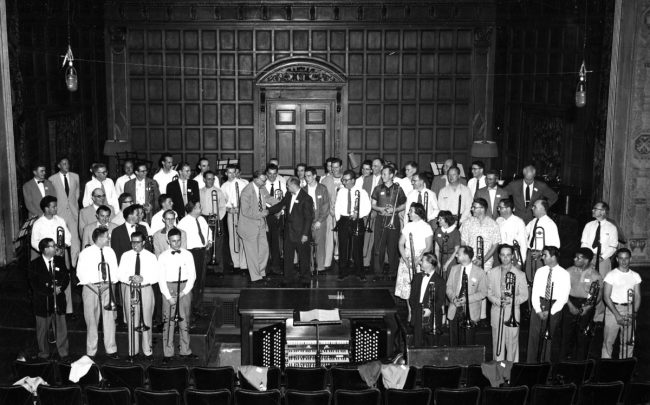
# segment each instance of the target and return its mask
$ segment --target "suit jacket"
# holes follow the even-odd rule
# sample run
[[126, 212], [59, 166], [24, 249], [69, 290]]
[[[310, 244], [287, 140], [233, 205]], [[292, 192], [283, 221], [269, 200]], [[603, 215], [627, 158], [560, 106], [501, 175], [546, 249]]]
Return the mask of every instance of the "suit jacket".
[[[152, 212], [156, 212], [158, 209], [158, 198], [160, 194], [159, 188], [157, 182], [150, 178], [146, 177], [144, 181], [145, 181], [145, 201], [152, 204]], [[136, 180], [135, 178], [126, 182], [124, 186], [124, 192], [130, 194], [133, 198], [135, 202], [136, 196]], [[153, 201], [150, 201], [149, 193], [152, 188], [153, 190]], [[182, 194], [181, 196], [181, 203], [182, 201]]]
[[[374, 175], [370, 174], [372, 175], [363, 178], [363, 183], [362, 187], [368, 194], [370, 197], [372, 194], [373, 189], [372, 184], [374, 176]], [[380, 177], [380, 179], [377, 185], [379, 185], [383, 183], [383, 182]]]
[[[92, 238], [92, 234], [97, 227], [97, 222], [96, 220], [90, 223], [85, 226], [81, 235], [82, 244], [81, 245], [81, 250], [88, 246], [93, 244]], [[109, 239], [111, 238], [112, 232], [118, 225], [110, 221], [106, 226], [109, 232]]]
[[[491, 269], [487, 274], [488, 294], [488, 298], [492, 304], [491, 309], [491, 326], [497, 329], [500, 312], [500, 305], [502, 293], [501, 288], [501, 267], [498, 266]], [[520, 312], [520, 305], [528, 300], [528, 288], [526, 274], [512, 265], [511, 271], [515, 274], [516, 279], [515, 286], [515, 319], [519, 322], [521, 321]], [[504, 321], [510, 319], [512, 308], [511, 304], [504, 306]]]
[[[474, 321], [478, 321], [480, 317], [481, 307], [481, 302], [487, 295], [487, 284], [485, 271], [479, 267], [472, 264], [468, 280], [468, 289], [470, 313], [470, 318]], [[457, 309], [452, 300], [459, 295], [463, 266], [459, 264], [452, 266], [446, 285], [446, 295], [450, 302], [447, 315], [450, 320], [454, 319]]]
[[[440, 192], [447, 184], [445, 180], [447, 176], [445, 175], [436, 175], [438, 176], [434, 176], [434, 178], [432, 182], [431, 190], [435, 192], [436, 196], [438, 196]], [[459, 182], [464, 185], [468, 184], [467, 183], [466, 179], [464, 177], [460, 177]]]
[[[28, 277], [33, 293], [32, 302], [35, 316], [45, 317], [53, 313], [54, 306], [52, 278], [47, 265], [42, 256], [40, 255], [31, 261], [28, 272]], [[66, 306], [65, 290], [70, 282], [70, 276], [63, 257], [55, 256], [53, 259], [53, 265], [55, 272], [55, 279], [57, 283], [61, 288], [61, 293], [56, 295], [57, 314], [65, 314]]]
[[494, 220], [499, 217], [499, 212], [497, 209], [498, 204], [501, 199], [507, 198], [511, 195], [506, 190], [498, 186], [497, 186], [494, 204], [490, 198], [490, 194], [487, 187], [480, 188], [474, 197], [477, 198], [481, 198], [485, 199], [488, 203], [488, 207], [487, 214], [491, 216]]
[[312, 198], [302, 188], [298, 193], [292, 210], [290, 211], [292, 195], [290, 192], [286, 193], [281, 201], [277, 204], [269, 208], [269, 214], [274, 214], [285, 208], [285, 231], [284, 233], [285, 239], [295, 243], [299, 243], [303, 235], [311, 237], [311, 226], [313, 222], [314, 215], [313, 202]]
[[525, 201], [525, 197], [522, 178], [509, 183], [505, 188], [512, 197], [514, 202], [514, 214], [520, 217], [527, 223], [533, 219], [532, 208], [532, 203], [542, 197], [546, 197], [551, 207], [558, 199], [558, 195], [549, 187], [543, 181], [535, 180], [532, 185], [531, 192], [530, 204], [526, 205]]
[[[258, 206], [259, 202], [255, 189], [255, 183], [251, 182], [242, 189], [240, 196], [240, 215], [238, 225], [238, 234], [244, 239], [256, 238], [260, 232], [266, 232], [267, 228], [266, 217], [266, 213], [260, 211]], [[266, 204], [271, 200], [271, 196], [264, 186], [259, 188], [262, 200], [263, 210], [267, 209]]]
[[[89, 224], [97, 222], [96, 213], [96, 208], [92, 203], [91, 205], [83, 208], [79, 211], [78, 228], [79, 235], [83, 235], [84, 228]], [[115, 209], [109, 205], [107, 205], [111, 210], [111, 219], [115, 218]]]
[[441, 308], [445, 304], [446, 300], [445, 292], [446, 288], [444, 279], [436, 273], [434, 273], [426, 287], [425, 295], [421, 304], [420, 301], [422, 281], [425, 272], [418, 272], [413, 277], [411, 284], [411, 292], [409, 298], [410, 305], [413, 311], [417, 308], [423, 309], [426, 308], [431, 309], [431, 303], [429, 299], [431, 281], [435, 282], [435, 301], [437, 308]]
[[[185, 216], [185, 205], [183, 201], [180, 180], [176, 180], [167, 184], [166, 193], [172, 198], [174, 211], [176, 211], [179, 220]], [[187, 179], [187, 197], [188, 201], [198, 202], [200, 198], [198, 183], [192, 179]]]
[[76, 227], [76, 222], [78, 221], [79, 211], [79, 203], [78, 201], [80, 197], [79, 178], [78, 174], [69, 172], [67, 174], [69, 189], [69, 194], [66, 195], [65, 190], [65, 186], [60, 174], [58, 172], [49, 177], [49, 181], [53, 184], [56, 192], [57, 202], [57, 214], [65, 220], [70, 230]]
[[[132, 249], [130, 236], [126, 223], [116, 227], [111, 234], [111, 247], [114, 251], [119, 264], [121, 257], [123, 253]], [[136, 230], [142, 232], [146, 241], [148, 235], [146, 229], [143, 225], [136, 224]]]
[[[324, 225], [327, 218], [330, 212], [330, 203], [329, 194], [327, 189], [323, 184], [318, 183], [316, 187], [315, 193], [316, 199], [316, 209], [314, 215], [313, 222], [320, 222]], [[308, 186], [306, 186], [301, 189], [308, 194]]]
[[[40, 207], [40, 203], [43, 197], [35, 180], [32, 178], [24, 184], [22, 188], [25, 205], [28, 211], [29, 217], [40, 216], [44, 213], [43, 212]], [[44, 186], [45, 195], [56, 196], [56, 191], [52, 183], [46, 179], [43, 184]]]

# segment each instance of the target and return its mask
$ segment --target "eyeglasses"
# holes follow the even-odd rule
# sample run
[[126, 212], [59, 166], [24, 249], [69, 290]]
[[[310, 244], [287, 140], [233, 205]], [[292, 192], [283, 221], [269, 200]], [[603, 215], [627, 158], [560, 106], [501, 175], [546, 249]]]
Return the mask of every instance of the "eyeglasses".
[[101, 198], [105, 197], [105, 194], [100, 194], [102, 195], [93, 195], [93, 198]]

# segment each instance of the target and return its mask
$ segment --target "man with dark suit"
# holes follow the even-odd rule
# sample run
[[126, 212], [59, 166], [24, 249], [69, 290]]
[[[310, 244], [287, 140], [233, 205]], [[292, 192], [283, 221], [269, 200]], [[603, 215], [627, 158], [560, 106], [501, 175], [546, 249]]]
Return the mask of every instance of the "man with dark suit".
[[191, 173], [191, 166], [186, 162], [181, 164], [178, 176], [178, 179], [167, 184], [166, 193], [172, 198], [173, 204], [173, 208], [176, 212], [179, 220], [186, 216], [185, 207], [188, 202], [199, 202], [200, 198], [198, 183], [194, 180], [190, 179]]
[[42, 215], [42, 211], [40, 208], [40, 200], [47, 195], [54, 196], [56, 197], [56, 192], [52, 183], [46, 179], [46, 167], [42, 164], [38, 163], [34, 165], [32, 170], [34, 177], [25, 183], [22, 188], [25, 205], [28, 211], [29, 217], [37, 217]]
[[[438, 261], [433, 253], [428, 252], [423, 254], [420, 266], [421, 271], [417, 272], [413, 277], [409, 299], [409, 303], [411, 310], [411, 323], [414, 329], [414, 342], [416, 346], [429, 345], [433, 345], [435, 342], [432, 335], [424, 336], [425, 328], [429, 328], [431, 324], [431, 317], [434, 316], [437, 333], [441, 333], [442, 323], [442, 309], [445, 304], [446, 300], [445, 292], [446, 288], [444, 278], [435, 270], [438, 266]], [[430, 291], [433, 284], [434, 290]], [[434, 293], [433, 297], [430, 295]]]
[[57, 215], [64, 219], [71, 234], [70, 261], [72, 264], [76, 264], [80, 248], [80, 236], [78, 230], [79, 205], [78, 201], [80, 196], [79, 181], [79, 175], [69, 171], [70, 165], [69, 160], [65, 157], [59, 159], [57, 166], [59, 170], [58, 173], [51, 175], [49, 180], [53, 185], [55, 189], [57, 200]]
[[[300, 188], [300, 180], [296, 177], [292, 177], [286, 182], [287, 192], [279, 203], [269, 208], [269, 214], [274, 214], [284, 209], [285, 211], [285, 227], [283, 248], [284, 250], [284, 275], [286, 280], [290, 282], [295, 278], [302, 278], [309, 274], [310, 260], [310, 247], [309, 243], [314, 214], [314, 208], [313, 201], [307, 192]], [[299, 264], [299, 274], [294, 277], [294, 265], [292, 259], [297, 251]]]
[[32, 302], [36, 321], [36, 333], [39, 350], [38, 357], [45, 360], [50, 357], [48, 334], [51, 324], [56, 333], [56, 345], [59, 356], [63, 361], [67, 360], [69, 348], [65, 313], [66, 303], [66, 297], [64, 291], [70, 282], [68, 270], [62, 257], [55, 255], [56, 249], [55, 241], [51, 238], [45, 238], [40, 240], [38, 245], [41, 256], [33, 260], [30, 264], [28, 275], [33, 294]]
[[[371, 161], [371, 174], [363, 178], [362, 185], [363, 190], [371, 197], [375, 187], [383, 183], [381, 175], [381, 172], [385, 162], [382, 158], [377, 158]], [[368, 269], [372, 262], [372, 254], [374, 243], [374, 236], [372, 232], [367, 232], [364, 234], [363, 255], [363, 261], [364, 271]], [[372, 210], [367, 219], [366, 226], [372, 228], [377, 216], [377, 211]]]
[[154, 212], [158, 210], [157, 202], [160, 195], [157, 182], [152, 179], [147, 177], [147, 165], [143, 163], [139, 163], [136, 168], [135, 173], [135, 178], [127, 181], [124, 186], [124, 193], [130, 194], [133, 198], [135, 204], [139, 204], [143, 206], [146, 216], [150, 222]]
[[486, 175], [486, 187], [480, 188], [475, 195], [475, 198], [482, 198], [488, 202], [488, 208], [485, 214], [496, 220], [499, 216], [498, 205], [501, 200], [509, 197], [510, 195], [507, 190], [498, 186], [498, 174], [496, 170], [489, 170]]
[[523, 168], [524, 178], [512, 181], [504, 188], [513, 198], [515, 209], [513, 213], [521, 218], [527, 223], [533, 219], [532, 206], [533, 203], [543, 197], [547, 198], [549, 207], [553, 205], [558, 200], [558, 196], [547, 184], [542, 181], [535, 179], [536, 169], [533, 164], [529, 164]]
[[325, 246], [327, 234], [327, 223], [330, 213], [330, 205], [329, 194], [326, 187], [317, 181], [317, 173], [315, 168], [310, 166], [305, 169], [305, 178], [307, 185], [302, 189], [308, 193], [314, 202], [314, 217], [312, 227], [312, 236], [313, 240], [316, 244], [316, 271], [325, 271], [325, 261], [326, 255]]
[[[78, 229], [80, 234], [83, 235], [84, 230], [87, 225], [96, 222], [96, 216], [98, 208], [103, 205], [109, 207], [111, 210], [111, 219], [115, 216], [116, 208], [109, 205], [108, 204], [105, 197], [105, 193], [99, 188], [92, 191], [91, 198], [93, 202], [90, 206], [85, 207], [79, 212]], [[84, 243], [84, 248], [86, 246]]]
[[[457, 162], [453, 159], [447, 159], [444, 163], [442, 169], [442, 174], [435, 176], [432, 183], [431, 189], [438, 197], [441, 190], [449, 184], [447, 173], [450, 167], [457, 167]], [[459, 180], [460, 184], [466, 185], [466, 179], [459, 176]]]

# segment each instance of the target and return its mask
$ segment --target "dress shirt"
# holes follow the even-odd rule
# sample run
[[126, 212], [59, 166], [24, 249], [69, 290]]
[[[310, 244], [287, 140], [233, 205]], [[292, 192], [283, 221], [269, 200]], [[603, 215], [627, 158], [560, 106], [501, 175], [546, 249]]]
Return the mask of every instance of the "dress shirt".
[[[167, 232], [163, 233], [164, 227], [153, 234], [153, 238], [154, 252], [158, 258], [162, 253], [170, 248], [168, 240]], [[181, 233], [181, 248], [187, 249], [187, 233], [183, 230], [179, 229]]]
[[171, 254], [175, 251], [169, 249], [162, 253], [158, 259], [158, 265], [160, 269], [159, 288], [166, 299], [170, 299], [172, 296], [168, 288], [167, 282], [177, 282], [179, 278], [179, 267], [180, 269], [180, 281], [187, 280], [186, 284], [181, 293], [185, 295], [189, 293], [192, 289], [196, 278], [196, 274], [194, 260], [192, 255], [188, 250], [181, 248], [178, 254]]
[[291, 200], [290, 199], [290, 204], [289, 213], [291, 213], [294, 205], [296, 201], [297, 197], [297, 193], [295, 194], [292, 193]]
[[[154, 284], [158, 282], [158, 261], [155, 255], [144, 248], [140, 253], [140, 274], [143, 278], [142, 285], [150, 284]], [[130, 284], [129, 277], [135, 275], [136, 251], [134, 250], [130, 250], [122, 254], [120, 261], [118, 275], [119, 281], [126, 284]]]
[[148, 202], [147, 190], [146, 183], [146, 178], [141, 181], [140, 181], [136, 179], [135, 184], [135, 196], [131, 196], [134, 198], [134, 202], [138, 204], [142, 204], [142, 205]]
[[[192, 179], [198, 183], [199, 189], [199, 190], [205, 187], [205, 181], [203, 176], [204, 175], [200, 173]], [[219, 188], [220, 185], [218, 176], [215, 176], [215, 180], [214, 185], [215, 187]]]
[[[551, 309], [551, 315], [561, 311], [568, 300], [571, 284], [569, 272], [557, 264], [553, 269], [551, 279], [553, 286], [553, 291], [552, 300], [556, 300]], [[531, 302], [535, 312], [539, 313], [542, 309], [540, 299], [545, 297], [547, 282], [549, 270], [549, 266], [544, 266], [536, 270], [532, 289]]]
[[508, 218], [500, 217], [495, 220], [499, 228], [501, 236], [501, 243], [512, 245], [513, 247], [514, 243], [515, 239], [519, 244], [522, 257], [522, 262], [525, 262], [528, 248], [527, 241], [526, 225], [522, 219], [513, 214]]
[[41, 194], [41, 198], [44, 197], [45, 197], [45, 189], [44, 180], [42, 180], [42, 181], [35, 178], [33, 179], [37, 186]]
[[433, 273], [427, 275], [425, 272], [422, 277], [422, 281], [420, 289], [420, 295], [419, 302], [422, 303], [425, 297], [426, 290], [428, 286], [428, 284], [431, 279], [433, 275]]
[[[498, 245], [501, 241], [501, 236], [499, 228], [495, 221], [490, 217], [486, 215], [482, 220], [473, 216], [463, 223], [460, 230], [461, 234], [461, 241], [473, 248], [475, 253], [478, 253], [477, 248], [477, 237], [480, 236], [483, 238], [484, 246], [484, 253], [486, 255], [493, 245]], [[485, 264], [489, 262], [494, 258], [491, 256], [489, 257], [484, 257]]]
[[408, 213], [412, 204], [418, 202], [418, 197], [422, 192], [422, 203], [424, 206], [424, 194], [428, 195], [428, 199], [427, 203], [428, 207], [427, 212], [427, 217], [425, 220], [428, 222], [434, 219], [438, 216], [440, 210], [438, 204], [436, 196], [434, 192], [426, 188], [420, 191], [414, 190], [407, 194], [407, 198], [405, 206], [405, 222], [410, 222], [409, 218]]
[[56, 214], [50, 220], [43, 215], [34, 222], [31, 233], [31, 244], [32, 248], [38, 251], [39, 250], [38, 246], [40, 241], [44, 238], [52, 238], [56, 244], [57, 240], [57, 229], [60, 225], [64, 229], [65, 235], [64, 241], [66, 246], [71, 246], [71, 235], [64, 220]]
[[92, 179], [87, 182], [85, 186], [84, 194], [82, 204], [84, 208], [92, 204], [93, 204], [92, 195], [93, 190], [102, 188], [102, 184], [106, 197], [106, 201], [110, 206], [115, 207], [119, 207], [118, 196], [115, 186], [112, 179], [107, 178], [101, 183], [96, 177], [92, 177]]
[[460, 297], [460, 292], [463, 285], [463, 273], [467, 275], [468, 281], [468, 288], [469, 290], [469, 285], [472, 281], [471, 279], [471, 275], [472, 263], [467, 264], [467, 265], [458, 264], [461, 266], [463, 272], [460, 275], [459, 279], [459, 283], [457, 286], [456, 290], [458, 293], [457, 297]]
[[[286, 183], [281, 181], [280, 182], [280, 178], [279, 174], [274, 182], [272, 182], [267, 179], [267, 180], [264, 186], [265, 186], [266, 190], [271, 194], [271, 197], [275, 198], [275, 195], [274, 195], [277, 190], [281, 190], [283, 192], [283, 196], [287, 194]], [[271, 193], [271, 188], [273, 185], [273, 193]]]
[[[557, 225], [549, 216], [545, 215], [539, 219], [539, 221], [536, 226], [544, 229], [545, 241], [545, 246], [554, 246], [560, 249], [560, 240]], [[534, 238], [534, 234], [533, 229], [538, 218], [534, 218], [526, 225], [527, 241], [525, 247], [522, 245], [522, 249], [530, 247], [531, 238]], [[536, 240], [533, 246], [533, 250], [542, 250], [544, 246], [536, 246], [541, 243]]]
[[[212, 234], [207, 222], [204, 218], [200, 216], [196, 218], [190, 215], [187, 215], [181, 219], [178, 224], [178, 228], [185, 231], [187, 235], [187, 249], [190, 250], [196, 248], [202, 248], [206, 246], [207, 242], [212, 240]], [[197, 218], [200, 226], [205, 243], [202, 243], [198, 230], [197, 224]]]
[[[313, 187], [309, 185], [306, 186], [306, 190], [308, 194], [312, 199], [314, 206], [314, 213], [317, 213], [318, 208], [318, 204], [317, 200], [316, 191], [318, 184], [314, 183]], [[357, 184], [359, 183], [355, 183], [355, 187], [361, 188], [362, 187]]]
[[166, 189], [168, 184], [172, 181], [175, 176], [178, 176], [178, 171], [171, 169], [169, 173], [165, 173], [163, 169], [161, 169], [153, 176], [153, 180], [157, 182], [159, 187], [160, 193], [166, 193]]
[[616, 267], [605, 276], [604, 282], [612, 286], [610, 298], [615, 303], [624, 304], [628, 302], [628, 297], [627, 293], [629, 289], [634, 289], [635, 284], [640, 284], [642, 280], [638, 273], [630, 269], [626, 272], [622, 272]]
[[486, 187], [486, 176], [484, 175], [478, 179], [474, 177], [468, 180], [467, 185], [471, 193], [473, 199], [477, 190], [477, 186], [476, 185], [478, 180], [478, 189], [485, 187]]
[[[358, 218], [363, 218], [369, 215], [371, 208], [370, 198], [365, 190], [355, 185], [350, 191], [352, 200], [350, 204], [351, 210], [354, 211], [355, 197], [355, 192], [359, 190], [359, 213]], [[335, 218], [337, 222], [341, 216], [349, 216], [348, 209], [348, 195], [347, 188], [341, 188], [338, 193], [335, 204]]]
[[239, 192], [240, 196], [243, 189], [248, 183], [248, 181], [241, 179], [236, 179], [232, 181], [227, 181], [222, 184], [220, 188], [224, 193], [227, 198], [226, 208], [234, 208], [238, 207], [239, 203], [237, 199], [236, 192], [236, 188], [235, 184], [239, 184]]
[[216, 207], [213, 207], [212, 196], [212, 192], [214, 189], [217, 193], [218, 203], [218, 207], [219, 219], [223, 219], [226, 213], [227, 199], [227, 195], [219, 188], [215, 186], [210, 188], [202, 187], [199, 192], [200, 196], [201, 210], [201, 214], [207, 216], [211, 214], [217, 214]]
[[360, 176], [356, 178], [355, 183], [355, 187], [357, 187], [362, 188], [364, 181], [365, 177], [364, 176]]
[[128, 175], [124, 174], [115, 181], [115, 189], [118, 196], [122, 194], [124, 191], [124, 187], [126, 183], [127, 182], [132, 179], [136, 177], [135, 174]]
[[458, 198], [461, 197], [461, 223], [465, 222], [471, 215], [470, 209], [472, 204], [473, 198], [469, 188], [463, 184], [457, 183], [455, 190], [451, 185], [449, 185], [443, 188], [438, 195], [438, 205], [440, 210], [448, 210], [454, 215], [458, 215]]
[[[607, 220], [605, 219], [600, 222], [601, 226], [600, 233], [601, 257], [606, 260], [610, 258], [615, 253], [618, 246], [618, 232], [616, 226]], [[592, 247], [598, 226], [598, 220], [593, 220], [585, 225], [582, 233], [581, 242], [581, 247], [585, 247], [591, 249], [596, 255], [597, 248]]]
[[416, 256], [426, 248], [426, 238], [433, 237], [433, 231], [430, 225], [426, 222], [422, 220], [405, 224], [401, 232], [406, 241], [405, 249], [409, 258], [411, 257], [410, 250], [411, 248], [409, 234], [413, 234], [413, 249], [416, 255]]
[[[80, 252], [77, 264], [77, 275], [79, 279], [79, 284], [83, 285], [97, 283], [105, 281], [108, 282], [108, 273], [106, 280], [103, 280], [98, 265], [101, 260], [101, 256], [100, 249], [97, 245], [93, 244]], [[115, 284], [118, 280], [118, 269], [119, 269], [115, 253], [111, 247], [103, 247], [103, 252], [104, 258], [109, 267], [111, 280]]]
[[163, 219], [164, 212], [167, 211], [164, 209], [160, 209], [157, 213], [153, 215], [150, 226], [152, 234], [154, 234], [165, 227], [165, 225]]
[[375, 187], [377, 187], [381, 181], [381, 175], [372, 175], [373, 177], [372, 181], [372, 185], [371, 192], [373, 191]]
[[395, 178], [395, 182], [399, 184], [403, 191], [405, 195], [408, 195], [412, 190], [413, 192], [413, 186], [411, 182], [411, 179], [407, 177], [403, 177], [405, 178]]

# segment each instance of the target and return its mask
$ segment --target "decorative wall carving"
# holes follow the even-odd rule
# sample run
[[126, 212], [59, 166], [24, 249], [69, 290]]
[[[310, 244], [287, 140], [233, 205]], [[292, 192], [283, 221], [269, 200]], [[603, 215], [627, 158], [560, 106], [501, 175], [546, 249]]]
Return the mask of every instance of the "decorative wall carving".
[[263, 80], [264, 83], [303, 83], [307, 82], [318, 83], [330, 83], [341, 82], [340, 78], [335, 76], [330, 72], [315, 66], [306, 66], [294, 65], [282, 69], [269, 74]]

